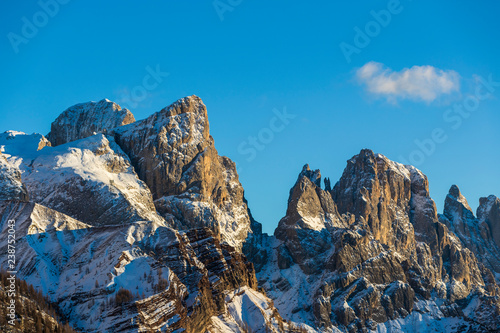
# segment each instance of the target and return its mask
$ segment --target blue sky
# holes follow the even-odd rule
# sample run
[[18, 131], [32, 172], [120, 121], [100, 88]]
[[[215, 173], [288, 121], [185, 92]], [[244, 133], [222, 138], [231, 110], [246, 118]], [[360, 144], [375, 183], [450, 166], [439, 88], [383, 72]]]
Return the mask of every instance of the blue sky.
[[[236, 160], [252, 213], [264, 226], [264, 231], [271, 233], [285, 212], [288, 193], [303, 165], [308, 163], [336, 182], [341, 175], [347, 160], [366, 147], [399, 162], [413, 161], [429, 177], [432, 196], [440, 209], [450, 186], [457, 183], [475, 210], [480, 196], [500, 195], [499, 112], [500, 86], [495, 86], [484, 99], [473, 99], [480, 77], [500, 81], [499, 54], [500, 4], [463, 1], [368, 1], [349, 3], [288, 1], [280, 4], [266, 1], [230, 0], [189, 2], [159, 1], [60, 1], [59, 8], [48, 6], [49, 16], [38, 1], [4, 1], [0, 6], [0, 133], [9, 129], [47, 134], [51, 123], [64, 109], [76, 103], [107, 98], [129, 108], [139, 120], [184, 96], [195, 94], [203, 99], [208, 109], [211, 128], [219, 153]], [[143, 97], [143, 80], [150, 70], [166, 73]], [[358, 48], [347, 60], [341, 47], [347, 45]], [[291, 115], [284, 126], [274, 118], [285, 111]], [[368, 32], [371, 37], [356, 39], [357, 31]], [[256, 137], [259, 150], [253, 149], [250, 137]], [[453, 109], [465, 106], [471, 111], [456, 113]], [[372, 11], [381, 15], [382, 23], [376, 23]], [[391, 18], [379, 14], [392, 9]], [[25, 26], [36, 23], [34, 32]]]

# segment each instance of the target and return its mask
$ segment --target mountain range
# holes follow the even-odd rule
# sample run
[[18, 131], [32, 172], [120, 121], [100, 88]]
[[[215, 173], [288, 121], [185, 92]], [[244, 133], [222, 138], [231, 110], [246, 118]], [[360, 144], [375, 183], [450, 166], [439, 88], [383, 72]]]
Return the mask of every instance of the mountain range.
[[[81, 332], [500, 332], [500, 199], [493, 195], [482, 198], [475, 214], [456, 185], [451, 186], [441, 215], [430, 195], [427, 176], [413, 166], [399, 164], [366, 148], [349, 160], [341, 178], [335, 184], [305, 164], [290, 191], [287, 208], [273, 235], [263, 234], [261, 224], [253, 218], [233, 161], [218, 154], [209, 127], [207, 108], [198, 96], [188, 96], [138, 122], [131, 112], [108, 100], [78, 104], [67, 109], [53, 122], [48, 136], [10, 131], [0, 134], [0, 255], [2, 263], [7, 262], [9, 221], [16, 221], [16, 275], [41, 292], [63, 320]], [[17, 313], [16, 330], [23, 331], [23, 314]]]

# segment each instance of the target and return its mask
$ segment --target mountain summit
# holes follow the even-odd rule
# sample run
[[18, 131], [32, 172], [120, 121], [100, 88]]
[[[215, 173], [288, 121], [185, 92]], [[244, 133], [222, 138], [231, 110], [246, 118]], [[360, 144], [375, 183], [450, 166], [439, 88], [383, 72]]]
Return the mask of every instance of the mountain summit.
[[135, 122], [133, 114], [127, 109], [123, 109], [117, 104], [107, 99], [104, 99], [98, 102], [89, 102], [74, 105], [63, 112], [51, 125], [51, 132], [46, 136], [54, 146], [56, 146], [88, 137], [106, 130]]

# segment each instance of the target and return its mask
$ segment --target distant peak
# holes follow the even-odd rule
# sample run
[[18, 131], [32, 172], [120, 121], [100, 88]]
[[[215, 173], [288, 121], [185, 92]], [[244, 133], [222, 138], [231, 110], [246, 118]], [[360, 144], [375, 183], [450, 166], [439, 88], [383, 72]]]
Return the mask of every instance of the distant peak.
[[[467, 209], [468, 211], [472, 212], [472, 210], [469, 205], [466, 199], [462, 194], [460, 191], [459, 187], [456, 185], [452, 185], [449, 191], [448, 198], [452, 200], [457, 202]], [[447, 198], [447, 202], [445, 202], [445, 211], [448, 210], [448, 200]]]
[[106, 98], [105, 98], [98, 101], [90, 101], [86, 102], [78, 103], [66, 109], [61, 115], [67, 112], [80, 112], [97, 107], [111, 108], [115, 111], [119, 111], [126, 110], [129, 112], [131, 112], [126, 109], [123, 109], [120, 105]]
[[486, 220], [488, 216], [495, 205], [498, 208], [500, 208], [500, 200], [497, 196], [493, 195], [489, 195], [488, 197], [481, 197], [479, 201], [481, 203], [480, 204], [477, 210], [477, 215], [478, 219], [482, 221]]
[[375, 156], [376, 154], [370, 149], [366, 148], [364, 148], [360, 151], [359, 155], [370, 156], [376, 157]]
[[207, 121], [206, 127], [208, 136], [208, 127], [209, 129], [207, 111], [206, 107], [201, 98], [195, 95], [184, 97], [179, 99], [170, 105], [162, 109], [159, 113], [160, 114], [167, 117], [190, 113], [204, 117]]
[[19, 135], [28, 135], [24, 132], [12, 130], [8, 130], [4, 132], [7, 136], [12, 137]]
[[170, 105], [170, 106], [178, 104], [184, 104], [195, 103], [199, 103], [203, 104], [203, 102], [201, 98], [195, 95], [190, 95], [192, 96], [188, 96], [181, 98], [180, 98]]
[[494, 195], [490, 195], [487, 197], [481, 197], [480, 200], [480, 205], [483, 205], [488, 203], [489, 202], [493, 202], [497, 200], [499, 200], [499, 198]]
[[192, 96], [187, 96], [179, 99], [174, 102], [170, 105], [164, 108], [164, 110], [166, 109], [170, 109], [177, 106], [181, 106], [200, 105], [200, 104], [204, 106], [204, 104], [201, 98], [195, 95], [190, 95]]
[[454, 198], [458, 199], [461, 195], [461, 193], [458, 186], [456, 185], [452, 185], [449, 191], [449, 195], [453, 197]]

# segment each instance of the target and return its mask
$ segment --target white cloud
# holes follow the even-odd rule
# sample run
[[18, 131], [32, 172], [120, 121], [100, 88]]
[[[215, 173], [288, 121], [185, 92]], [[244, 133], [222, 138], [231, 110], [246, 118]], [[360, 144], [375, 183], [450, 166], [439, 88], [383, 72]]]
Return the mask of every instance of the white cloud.
[[377, 96], [384, 97], [390, 102], [395, 102], [400, 99], [409, 99], [419, 101], [432, 102], [442, 95], [458, 92], [460, 88], [460, 77], [458, 73], [452, 70], [443, 70], [428, 65], [405, 68], [398, 72], [391, 69], [380, 63], [371, 61], [367, 63], [356, 71], [356, 76], [359, 81], [364, 84], [369, 92]]

